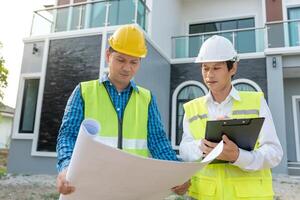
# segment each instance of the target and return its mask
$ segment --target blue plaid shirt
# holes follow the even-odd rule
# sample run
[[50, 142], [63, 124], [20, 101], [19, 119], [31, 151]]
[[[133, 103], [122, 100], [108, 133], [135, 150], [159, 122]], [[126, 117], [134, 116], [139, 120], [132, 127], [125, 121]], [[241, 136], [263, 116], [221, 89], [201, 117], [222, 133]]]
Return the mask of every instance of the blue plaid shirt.
[[[59, 172], [69, 165], [73, 150], [79, 130], [81, 123], [84, 118], [83, 106], [83, 101], [81, 95], [80, 89], [80, 85], [77, 85], [70, 97], [68, 101], [66, 106], [65, 111], [57, 140], [57, 148], [56, 146], [58, 160], [57, 167]], [[175, 153], [172, 149], [170, 144], [166, 136], [159, 111], [157, 105], [156, 101], [153, 95], [152, 96], [148, 113], [148, 139], [147, 137], [148, 148], [153, 158], [165, 160], [178, 160]], [[103, 76], [99, 81], [100, 83], [104, 83], [111, 97], [113, 104], [117, 111], [118, 117], [122, 118], [126, 104], [129, 99], [130, 95], [132, 89], [138, 91], [138, 89], [134, 82], [135, 81], [131, 81], [129, 86], [121, 92], [119, 93], [116, 89], [110, 82], [107, 76]]]

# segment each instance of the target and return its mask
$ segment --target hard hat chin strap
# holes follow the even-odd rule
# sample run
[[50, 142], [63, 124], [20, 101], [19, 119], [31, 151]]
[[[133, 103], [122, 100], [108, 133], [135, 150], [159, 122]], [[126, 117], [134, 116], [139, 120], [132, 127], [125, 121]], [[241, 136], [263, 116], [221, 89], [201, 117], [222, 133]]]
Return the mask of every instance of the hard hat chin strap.
[[230, 61], [236, 62], [240, 61], [239, 60], [238, 56], [234, 56]]

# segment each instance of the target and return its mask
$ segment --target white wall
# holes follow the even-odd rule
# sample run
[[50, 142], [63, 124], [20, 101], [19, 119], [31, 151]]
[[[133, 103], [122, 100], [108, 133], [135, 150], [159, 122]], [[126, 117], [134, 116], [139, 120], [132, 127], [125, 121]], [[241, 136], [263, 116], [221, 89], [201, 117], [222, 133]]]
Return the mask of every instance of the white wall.
[[13, 119], [12, 117], [8, 117], [6, 116], [0, 115], [0, 148], [6, 148], [9, 142], [11, 133], [12, 123]]
[[227, 0], [223, 1], [219, 0], [209, 0], [211, 1], [203, 0], [182, 0], [182, 6], [181, 13], [182, 11], [181, 26], [181, 34], [188, 34], [188, 25], [191, 23], [203, 23], [213, 21], [219, 21], [223, 20], [250, 17], [255, 17], [255, 27], [264, 27], [264, 18], [263, 16], [265, 12], [263, 7], [262, 0], [244, 0], [240, 1], [234, 0]]
[[213, 21], [228, 20], [249, 17], [255, 17], [255, 27], [264, 27], [265, 11], [263, 0], [244, 0], [240, 1], [234, 0], [228, 0], [224, 1], [218, 0], [209, 0], [211, 1], [203, 0], [148, 0], [147, 3], [151, 11], [149, 18], [149, 29], [148, 33], [154, 42], [170, 57], [171, 53], [171, 37], [174, 36], [184, 35], [188, 34], [188, 28], [190, 23], [203, 23]]
[[149, 20], [150, 27], [149, 34], [152, 39], [162, 50], [168, 57], [171, 57], [171, 37], [178, 34], [178, 30], [181, 25], [180, 21], [182, 9], [181, 11], [182, 4], [181, 6], [181, 0], [151, 0], [151, 3], [148, 4], [151, 10], [150, 21]]
[[300, 0], [282, 0], [283, 17], [283, 20], [287, 20], [288, 19], [287, 12], [287, 8], [296, 7], [300, 7]]
[[283, 7], [286, 6], [300, 6], [300, 1], [298, 0], [282, 0], [282, 3]]

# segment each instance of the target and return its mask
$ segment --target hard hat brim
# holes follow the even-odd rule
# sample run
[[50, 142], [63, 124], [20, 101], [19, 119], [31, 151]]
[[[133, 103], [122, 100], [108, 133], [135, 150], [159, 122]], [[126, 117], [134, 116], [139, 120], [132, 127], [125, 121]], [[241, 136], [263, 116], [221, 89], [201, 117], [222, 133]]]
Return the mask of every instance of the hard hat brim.
[[124, 51], [123, 50], [116, 47], [113, 48], [111, 44], [110, 45], [110, 41], [109, 40], [110, 47], [117, 52], [127, 55], [140, 58], [145, 58], [147, 54], [147, 50], [145, 54], [136, 54]]
[[197, 57], [195, 61], [193, 62], [196, 63], [201, 63], [216, 62], [224, 62], [229, 61], [238, 62], [239, 60], [238, 56], [236, 56], [236, 58], [227, 59], [223, 60], [225, 59], [217, 60], [202, 60]]

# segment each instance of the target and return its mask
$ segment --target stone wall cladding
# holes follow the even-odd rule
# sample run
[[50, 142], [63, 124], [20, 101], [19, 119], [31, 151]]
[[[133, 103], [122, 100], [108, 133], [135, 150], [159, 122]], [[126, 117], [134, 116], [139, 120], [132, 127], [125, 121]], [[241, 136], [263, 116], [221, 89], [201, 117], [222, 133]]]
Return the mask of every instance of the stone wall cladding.
[[56, 141], [59, 129], [67, 101], [73, 90], [80, 82], [99, 78], [99, 77], [101, 42], [101, 35], [92, 36], [64, 39], [52, 40], [50, 43], [45, 84], [40, 123], [39, 137], [37, 151], [48, 151], [55, 152]]

